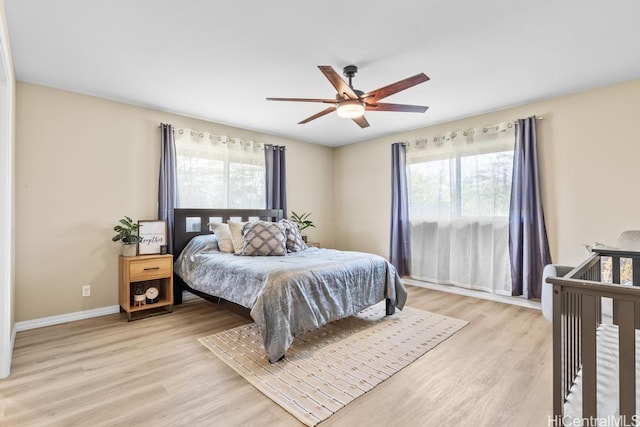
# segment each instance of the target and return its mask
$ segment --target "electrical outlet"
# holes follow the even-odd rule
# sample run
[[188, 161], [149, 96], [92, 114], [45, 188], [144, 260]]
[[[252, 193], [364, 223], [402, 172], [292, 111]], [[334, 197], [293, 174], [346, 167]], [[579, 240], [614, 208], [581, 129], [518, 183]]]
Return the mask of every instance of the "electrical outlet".
[[85, 285], [83, 286], [82, 287], [82, 296], [85, 297], [89, 297], [91, 294], [91, 285]]

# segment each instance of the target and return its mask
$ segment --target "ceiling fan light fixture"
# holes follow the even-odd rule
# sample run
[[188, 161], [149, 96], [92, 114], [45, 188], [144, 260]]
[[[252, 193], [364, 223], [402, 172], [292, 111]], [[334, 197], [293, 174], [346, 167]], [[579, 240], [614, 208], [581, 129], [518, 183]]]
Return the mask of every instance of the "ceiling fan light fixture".
[[342, 118], [346, 118], [350, 119], [357, 118], [363, 116], [365, 109], [365, 105], [363, 101], [352, 99], [354, 100], [348, 100], [341, 102], [337, 107], [337, 115]]

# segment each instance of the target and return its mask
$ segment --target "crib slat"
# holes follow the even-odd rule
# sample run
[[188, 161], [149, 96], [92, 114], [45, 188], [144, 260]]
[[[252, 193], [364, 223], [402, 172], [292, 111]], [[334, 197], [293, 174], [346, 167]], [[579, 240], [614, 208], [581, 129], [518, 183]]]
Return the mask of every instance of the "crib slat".
[[574, 354], [574, 368], [572, 372], [571, 377], [570, 386], [572, 385], [579, 370], [581, 365], [580, 343], [581, 325], [581, 312], [582, 296], [578, 293], [574, 293], [575, 303], [575, 308], [573, 313], [572, 313], [574, 325], [574, 329], [572, 339], [572, 344], [570, 345]]
[[632, 374], [635, 372], [635, 338], [634, 319], [635, 303], [628, 301], [619, 301], [619, 308], [620, 319], [619, 328], [619, 391], [620, 415], [630, 421], [636, 413], [636, 376]]
[[[619, 284], [621, 282], [620, 267], [621, 263], [620, 261], [620, 257], [614, 254], [611, 259], [612, 263], [612, 279], [613, 283]], [[613, 305], [613, 312], [612, 314], [613, 324], [617, 325], [619, 324], [619, 320], [618, 305], [616, 300], [614, 298]]]
[[562, 308], [563, 318], [563, 327], [562, 325], [563, 335], [562, 341], [564, 344], [564, 348], [562, 349], [563, 377], [564, 382], [563, 391], [563, 395], [566, 395], [569, 388], [570, 368], [570, 361], [568, 354], [569, 345], [571, 338], [569, 326], [570, 314], [570, 304], [572, 295], [566, 292], [562, 297], [563, 304]]
[[562, 348], [563, 338], [563, 331], [562, 312], [564, 296], [561, 285], [553, 284], [553, 320], [552, 324], [553, 332], [552, 336], [553, 350], [553, 363], [552, 367], [553, 377], [553, 413], [555, 417], [562, 418], [564, 407], [563, 378]]
[[596, 366], [596, 317], [595, 313], [596, 305], [596, 297], [592, 295], [582, 295], [582, 307], [581, 340], [582, 376], [583, 383], [582, 398], [582, 418], [597, 417], [596, 379], [597, 377]]
[[574, 314], [577, 327], [576, 332], [573, 338], [575, 343], [572, 345], [576, 354], [576, 366], [578, 367], [574, 373], [573, 372], [571, 383], [573, 384], [576, 375], [578, 370], [582, 363], [581, 352], [581, 332], [582, 324], [581, 326], [582, 312], [582, 296], [578, 293], [576, 293], [577, 305], [576, 313]]
[[[577, 315], [576, 317], [578, 307], [577, 294], [572, 293], [568, 295], [571, 297], [570, 320], [570, 334], [569, 338], [571, 342], [575, 342], [575, 338], [577, 334]], [[577, 348], [573, 345], [569, 345], [569, 351], [567, 355], [570, 361], [570, 378], [573, 378], [578, 369], [577, 356]]]
[[[632, 282], [634, 286], [640, 286], [640, 258], [632, 258]], [[635, 328], [640, 330], [640, 303], [635, 303]]]
[[621, 280], [620, 271], [620, 257], [618, 256], [612, 256], [612, 279], [613, 283], [617, 283], [619, 284]]
[[573, 375], [574, 368], [572, 355], [570, 343], [572, 342], [573, 336], [573, 316], [575, 296], [572, 292], [567, 294], [568, 300], [568, 304], [565, 311], [566, 315], [567, 341], [565, 341], [565, 356], [567, 361], [566, 364], [565, 372], [569, 372], [565, 379], [565, 394], [570, 387], [570, 382]]

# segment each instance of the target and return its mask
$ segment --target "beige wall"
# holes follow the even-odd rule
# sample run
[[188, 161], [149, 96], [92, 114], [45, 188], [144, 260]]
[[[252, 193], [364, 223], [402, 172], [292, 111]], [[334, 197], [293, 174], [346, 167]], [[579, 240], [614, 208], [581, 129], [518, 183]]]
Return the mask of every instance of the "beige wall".
[[[124, 214], [137, 219], [155, 219], [157, 214], [157, 189], [159, 157], [159, 122], [198, 130], [216, 132], [262, 142], [287, 146], [288, 186], [288, 210], [312, 212], [312, 218], [318, 227], [308, 233], [310, 238], [329, 246], [334, 245], [333, 222], [333, 149], [326, 147], [272, 136], [50, 88], [19, 82], [17, 86], [16, 165], [16, 320], [21, 321], [113, 305], [117, 304], [117, 262], [120, 246], [111, 242], [112, 228]], [[82, 298], [81, 285], [91, 284], [92, 297]]]
[[[532, 115], [545, 116], [538, 126], [543, 196], [552, 255], [555, 262], [576, 264], [587, 254], [581, 244], [597, 241], [614, 245], [620, 231], [640, 228], [640, 202], [634, 193], [635, 183], [640, 181], [640, 143], [634, 125], [640, 115], [640, 80], [610, 87], [589, 91], [333, 149], [86, 96], [19, 82], [17, 87], [16, 230], [16, 320], [20, 321], [117, 304], [117, 257], [120, 247], [110, 241], [115, 220], [126, 214], [138, 219], [155, 219], [159, 152], [158, 124], [165, 121], [176, 126], [228, 134], [267, 143], [287, 145], [289, 210], [312, 212], [318, 229], [311, 229], [308, 236], [326, 246], [388, 255], [390, 208], [390, 145], [394, 142], [434, 136], [444, 132], [512, 120]], [[83, 284], [92, 284], [92, 297], [82, 299], [80, 290]]]
[[347, 146], [337, 149], [335, 155], [335, 183], [336, 229], [336, 244], [339, 248], [368, 251], [388, 257], [389, 244], [391, 143], [439, 135], [444, 132], [508, 121], [533, 115], [544, 116], [543, 120], [537, 122], [544, 206], [552, 256], [555, 262], [574, 264], [579, 262], [587, 255], [582, 244], [597, 241], [614, 245], [620, 232], [627, 229], [640, 229], [640, 201], [636, 189], [640, 176], [640, 140], [637, 129], [640, 116], [640, 79], [628, 83], [548, 100]]

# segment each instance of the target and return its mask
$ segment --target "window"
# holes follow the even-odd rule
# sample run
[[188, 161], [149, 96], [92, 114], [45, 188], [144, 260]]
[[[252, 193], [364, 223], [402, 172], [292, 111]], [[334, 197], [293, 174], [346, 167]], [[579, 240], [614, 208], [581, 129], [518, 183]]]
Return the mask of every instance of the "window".
[[176, 163], [178, 187], [177, 206], [184, 208], [262, 208], [266, 207], [265, 184], [265, 157], [263, 144], [225, 136], [185, 130], [176, 134]]
[[423, 142], [416, 144], [409, 150], [407, 162], [409, 189], [409, 202], [412, 219], [437, 219], [461, 217], [507, 217], [509, 211], [514, 141], [512, 133], [485, 141], [469, 137], [456, 142], [457, 134], [439, 139], [432, 144]]
[[508, 223], [515, 138], [512, 123], [499, 126], [453, 133], [427, 141], [420, 141], [410, 144], [407, 154], [407, 165], [411, 248], [412, 252], [411, 269], [413, 278], [441, 284], [449, 284], [509, 295], [511, 291], [510, 269], [508, 250]]

